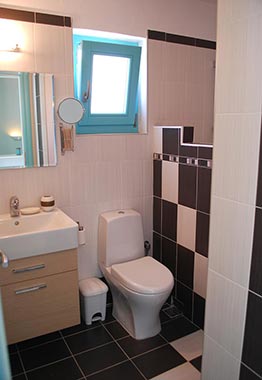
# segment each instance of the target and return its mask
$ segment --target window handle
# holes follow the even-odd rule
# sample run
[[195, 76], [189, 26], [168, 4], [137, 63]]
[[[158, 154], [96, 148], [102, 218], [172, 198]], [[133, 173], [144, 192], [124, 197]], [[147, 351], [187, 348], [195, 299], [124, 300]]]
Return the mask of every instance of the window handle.
[[90, 92], [90, 81], [88, 81], [87, 84], [87, 91], [84, 92], [82, 100], [83, 102], [87, 102], [88, 98], [89, 100]]

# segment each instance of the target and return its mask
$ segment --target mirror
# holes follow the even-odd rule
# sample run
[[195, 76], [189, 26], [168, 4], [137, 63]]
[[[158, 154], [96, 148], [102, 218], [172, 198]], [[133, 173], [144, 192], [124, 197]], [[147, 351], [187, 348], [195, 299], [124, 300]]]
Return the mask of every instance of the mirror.
[[74, 98], [66, 98], [59, 104], [58, 111], [58, 115], [63, 122], [70, 124], [74, 124], [80, 121], [82, 118], [84, 114], [84, 108], [79, 100], [78, 100]]
[[20, 72], [0, 72], [0, 168], [21, 168], [30, 167], [53, 166], [57, 164], [55, 133], [54, 102], [54, 78], [52, 74]]

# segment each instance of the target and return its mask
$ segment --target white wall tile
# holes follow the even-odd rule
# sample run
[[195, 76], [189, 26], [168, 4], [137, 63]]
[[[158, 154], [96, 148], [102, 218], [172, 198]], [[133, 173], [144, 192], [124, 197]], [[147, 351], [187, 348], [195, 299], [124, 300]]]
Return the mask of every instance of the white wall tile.
[[106, 136], [103, 135], [99, 136], [98, 142], [99, 144], [99, 148], [98, 161], [113, 162], [118, 162], [122, 160], [126, 157], [126, 143], [125, 136], [121, 135], [112, 135], [114, 134]]
[[125, 199], [142, 197], [143, 195], [143, 166], [142, 166], [140, 161], [123, 161], [121, 164], [121, 168], [122, 198]]
[[126, 144], [126, 159], [129, 160], [150, 159], [152, 159], [151, 154], [151, 148], [149, 144], [149, 140], [147, 135], [143, 135], [132, 134], [125, 136]]
[[208, 258], [204, 256], [197, 253], [195, 253], [194, 266], [194, 289], [193, 287], [194, 292], [201, 296], [201, 297], [205, 299], [206, 297], [207, 283], [208, 263]]
[[177, 226], [177, 243], [195, 252], [196, 225], [196, 210], [180, 205], [178, 205]]
[[259, 112], [258, 114], [239, 114], [217, 115], [215, 119], [215, 134], [213, 160], [212, 189], [213, 195], [223, 198], [230, 199], [248, 204], [255, 204], [256, 198], [256, 191], [258, 164], [261, 121], [261, 116]]
[[240, 362], [238, 361], [231, 355], [220, 346], [215, 343], [215, 342], [206, 335], [205, 334], [204, 343], [204, 353], [202, 363], [202, 375], [201, 380], [239, 380], [240, 366]]
[[162, 136], [163, 132], [162, 128], [152, 128], [153, 140], [152, 149], [152, 153], [162, 153]]
[[[217, 70], [216, 101], [216, 109], [218, 113], [235, 113], [242, 112], [249, 113], [260, 112], [261, 104], [262, 89], [258, 84], [262, 79], [262, 74], [258, 69], [262, 63], [262, 52], [256, 48], [262, 43], [262, 37], [261, 14], [246, 13], [238, 18], [235, 17], [220, 26], [218, 32], [219, 36]], [[248, 1], [241, 1], [247, 7]], [[235, 83], [229, 87], [228, 83]], [[255, 3], [253, 0], [248, 3]], [[241, 41], [241, 43], [236, 43], [236, 41]], [[237, 64], [241, 61], [241, 65]]]
[[64, 28], [57, 26], [53, 26], [41, 24], [35, 24], [35, 48], [36, 70], [38, 72], [48, 72], [56, 74], [60, 74], [65, 73], [65, 53]]
[[[120, 200], [121, 198], [121, 163], [113, 162], [95, 162], [96, 177], [95, 182], [96, 180], [95, 188], [96, 186], [96, 202], [104, 202]], [[130, 179], [130, 184], [132, 184], [132, 179]], [[131, 188], [130, 192], [133, 190]]]
[[162, 164], [162, 197], [163, 199], [177, 204], [178, 202], [178, 164], [174, 162], [164, 161], [163, 159]]
[[241, 359], [245, 320], [247, 300], [247, 290], [221, 276], [209, 269], [208, 274], [208, 280], [207, 299], [205, 321], [205, 333], [214, 340], [237, 359]]
[[215, 271], [245, 287], [248, 287], [250, 267], [252, 251], [253, 233], [255, 213], [255, 207], [215, 197], [212, 200], [210, 233], [209, 256], [209, 267]]

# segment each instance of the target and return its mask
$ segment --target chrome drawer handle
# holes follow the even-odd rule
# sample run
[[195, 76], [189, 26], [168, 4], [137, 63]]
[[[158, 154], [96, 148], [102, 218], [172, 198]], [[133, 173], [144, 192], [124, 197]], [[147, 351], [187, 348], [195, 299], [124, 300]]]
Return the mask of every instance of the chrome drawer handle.
[[37, 265], [29, 267], [21, 268], [17, 269], [13, 269], [12, 272], [16, 274], [27, 272], [30, 272], [31, 271], [45, 268], [45, 264], [40, 264], [38, 265]]
[[45, 284], [41, 284], [31, 287], [20, 289], [15, 291], [15, 294], [18, 295], [26, 293], [35, 291], [45, 288], [47, 288], [47, 285]]
[[9, 260], [7, 255], [1, 250], [0, 251], [0, 263], [3, 268], [7, 268], [9, 264]]

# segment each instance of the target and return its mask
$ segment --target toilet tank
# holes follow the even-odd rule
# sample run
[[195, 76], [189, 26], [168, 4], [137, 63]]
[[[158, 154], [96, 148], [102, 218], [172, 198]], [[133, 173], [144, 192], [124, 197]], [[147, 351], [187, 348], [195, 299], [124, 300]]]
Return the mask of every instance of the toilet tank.
[[134, 210], [130, 209], [128, 210], [119, 210], [102, 213], [99, 217], [98, 238], [98, 259], [100, 266], [105, 267], [111, 266], [111, 265], [136, 259], [144, 256], [144, 240], [141, 214]]

